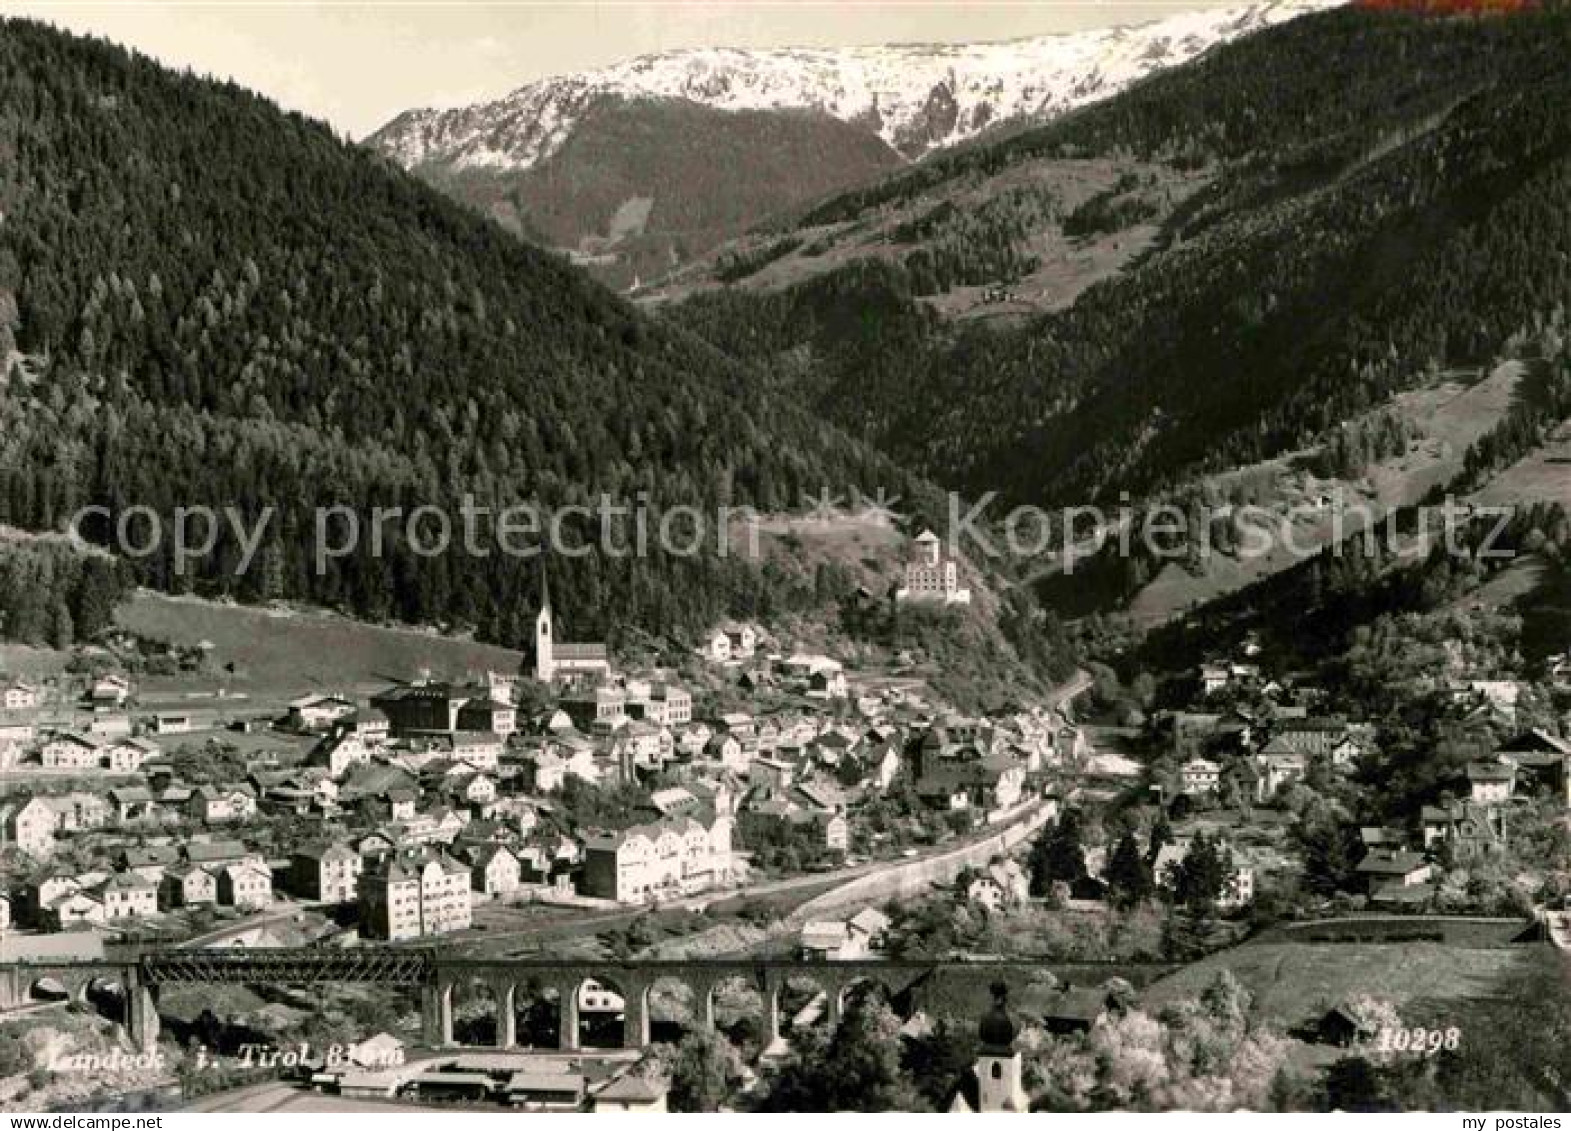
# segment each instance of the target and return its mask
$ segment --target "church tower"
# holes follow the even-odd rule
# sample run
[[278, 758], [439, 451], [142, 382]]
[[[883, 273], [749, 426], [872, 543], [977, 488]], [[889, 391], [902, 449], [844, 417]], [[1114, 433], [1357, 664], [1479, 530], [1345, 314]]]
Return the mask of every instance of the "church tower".
[[540, 606], [535, 623], [535, 679], [545, 683], [552, 682], [555, 674], [553, 632], [553, 619], [549, 589], [548, 574], [543, 559], [541, 565]]
[[1015, 1045], [1016, 1027], [1007, 1010], [1007, 986], [996, 982], [991, 988], [994, 999], [993, 1009], [980, 1022], [978, 1032], [980, 1046], [974, 1070], [977, 1083], [980, 1112], [1025, 1112], [1029, 1110], [1029, 1100], [1023, 1087], [1021, 1054]]

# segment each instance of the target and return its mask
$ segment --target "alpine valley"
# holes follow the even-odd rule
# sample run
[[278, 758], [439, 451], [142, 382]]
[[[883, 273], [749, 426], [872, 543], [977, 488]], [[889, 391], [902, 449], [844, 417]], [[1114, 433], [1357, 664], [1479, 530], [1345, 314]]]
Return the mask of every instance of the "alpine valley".
[[[1178, 16], [1140, 28], [973, 46], [679, 52], [537, 84], [489, 106], [405, 114], [364, 145], [253, 92], [32, 20], [0, 19], [0, 1111], [766, 1112], [1567, 1111], [1571, 1098], [1571, 0], [1314, 0]], [[332, 5], [357, 45], [469, 43], [471, 31], [381, 5]], [[310, 17], [292, 9], [246, 49], [291, 62]], [[349, 82], [328, 40], [321, 83]]]
[[[1050, 123], [933, 154], [911, 167], [753, 231], [651, 287], [644, 299], [737, 357], [765, 367], [772, 382], [900, 463], [971, 497], [1060, 506], [1165, 500], [1187, 509], [1254, 504], [1298, 514], [1310, 546], [1325, 546], [1336, 493], [1385, 513], [1449, 492], [1517, 504], [1571, 504], [1556, 444], [1570, 409], [1562, 333], [1571, 269], [1571, 71], [1571, 20], [1562, 9], [1459, 16], [1355, 6], [1316, 13], [1235, 41]], [[1121, 555], [1106, 590], [1081, 573], [1065, 597], [1162, 621], [1284, 568], [1292, 555], [1244, 561], [1224, 552], [1203, 565]]]

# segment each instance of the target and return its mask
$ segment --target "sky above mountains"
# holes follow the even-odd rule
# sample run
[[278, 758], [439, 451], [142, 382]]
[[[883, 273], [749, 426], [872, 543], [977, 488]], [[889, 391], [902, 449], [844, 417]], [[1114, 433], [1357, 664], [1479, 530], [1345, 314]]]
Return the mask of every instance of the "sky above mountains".
[[993, 40], [1144, 22], [1182, 10], [1229, 5], [1237, 0], [900, 0], [872, 3], [849, 0], [714, 0], [656, 3], [645, 0], [385, 0], [381, 3], [350, 3], [339, 0], [179, 0], [175, 2], [99, 3], [64, 0], [0, 0], [4, 15], [36, 17], [77, 32], [97, 34], [155, 57], [166, 64], [237, 81], [358, 139], [410, 107], [458, 105], [498, 97], [539, 78], [607, 65], [637, 55], [689, 46], [766, 47]]

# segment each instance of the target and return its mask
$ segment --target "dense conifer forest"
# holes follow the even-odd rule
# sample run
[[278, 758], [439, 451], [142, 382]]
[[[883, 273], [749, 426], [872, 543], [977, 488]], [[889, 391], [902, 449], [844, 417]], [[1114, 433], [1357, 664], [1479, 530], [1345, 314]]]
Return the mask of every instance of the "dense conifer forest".
[[[265, 505], [280, 507], [254, 565], [242, 578], [233, 576], [241, 548], [227, 531], [211, 558], [178, 577], [166, 549], [132, 563], [119, 581], [249, 599], [299, 597], [372, 617], [476, 627], [485, 638], [516, 643], [532, 619], [537, 565], [500, 555], [429, 559], [393, 538], [380, 558], [366, 552], [332, 561], [319, 575], [312, 560], [312, 507], [436, 506], [455, 516], [464, 495], [494, 509], [529, 500], [545, 507], [592, 503], [603, 494], [654, 508], [799, 505], [804, 491], [882, 488], [915, 499], [928, 488], [779, 394], [705, 342], [644, 316], [561, 261], [513, 237], [318, 125], [237, 87], [168, 72], [105, 42], [75, 38], [30, 22], [0, 24], [0, 523], [35, 531], [59, 530], [79, 508], [144, 505], [167, 517], [177, 505], [232, 506], [253, 523]], [[554, 577], [554, 596], [575, 635], [630, 621], [658, 629], [697, 627], [728, 611], [763, 613], [792, 594], [737, 559], [584, 557]], [[51, 586], [40, 624], [60, 609], [82, 621], [78, 579]], [[26, 616], [31, 639], [59, 635]], [[108, 523], [88, 523], [88, 536], [106, 540]], [[596, 532], [587, 522], [573, 527], [583, 538]]]

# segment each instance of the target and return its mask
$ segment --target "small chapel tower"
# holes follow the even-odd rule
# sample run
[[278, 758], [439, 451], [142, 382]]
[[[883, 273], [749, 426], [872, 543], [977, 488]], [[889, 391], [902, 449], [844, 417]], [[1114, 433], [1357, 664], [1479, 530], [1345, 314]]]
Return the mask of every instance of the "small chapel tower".
[[978, 1026], [979, 1051], [972, 1069], [960, 1082], [949, 1107], [950, 1113], [969, 1113], [1026, 1112], [1030, 1110], [1030, 1100], [1024, 1088], [1022, 1056], [1015, 1044], [1017, 1029], [1007, 1010], [1007, 986], [1000, 982], [990, 987], [995, 1002], [990, 1012], [983, 1017]]

